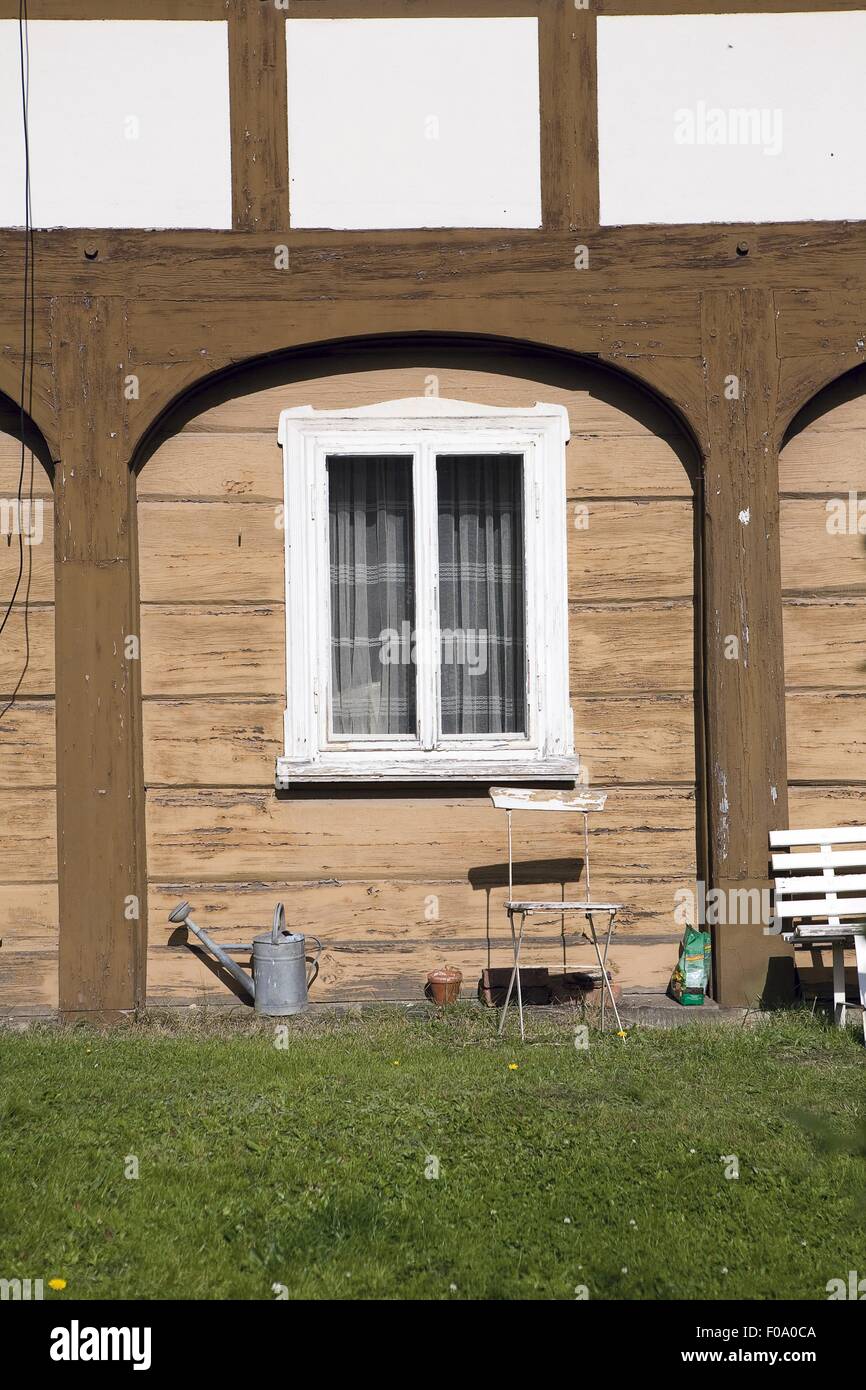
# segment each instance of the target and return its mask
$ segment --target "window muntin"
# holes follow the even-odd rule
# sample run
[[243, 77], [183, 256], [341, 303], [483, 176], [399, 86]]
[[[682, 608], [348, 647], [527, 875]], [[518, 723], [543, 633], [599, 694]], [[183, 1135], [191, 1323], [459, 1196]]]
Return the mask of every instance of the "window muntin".
[[[277, 765], [277, 784], [358, 777], [379, 780], [576, 775], [568, 692], [567, 606], [564, 455], [568, 434], [566, 409], [554, 405], [512, 410], [425, 397], [345, 411], [287, 410], [280, 417], [286, 496], [287, 666], [286, 752]], [[370, 552], [398, 569], [403, 587], [400, 600], [357, 615], [339, 611], [360, 598], [344, 575], [344, 592], [332, 592], [332, 555], [345, 567], [347, 540], [331, 543], [337, 497], [346, 497], [346, 469], [369, 479], [378, 459], [408, 472], [411, 458], [411, 546], [405, 492], [399, 556], [377, 540], [360, 567], [370, 569]], [[340, 669], [335, 649], [352, 632], [361, 632], [365, 648]], [[382, 524], [379, 483], [375, 501], [363, 505], [365, 535]], [[406, 674], [376, 672], [371, 658], [386, 653]], [[407, 695], [414, 680], [414, 729]], [[414, 582], [409, 587], [410, 549], [414, 559]], [[453, 545], [463, 535], [463, 560]], [[465, 484], [455, 498], [455, 478]]]

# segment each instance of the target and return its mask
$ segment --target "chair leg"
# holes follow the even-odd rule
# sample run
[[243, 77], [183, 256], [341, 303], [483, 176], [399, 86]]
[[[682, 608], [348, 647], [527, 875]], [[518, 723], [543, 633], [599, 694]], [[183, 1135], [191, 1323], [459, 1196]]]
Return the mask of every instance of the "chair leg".
[[[613, 932], [616, 913], [613, 912], [609, 914], [608, 930], [606, 935], [602, 960], [602, 967], [604, 974], [604, 979], [608, 981], [607, 966], [607, 960]], [[622, 1031], [621, 1021], [618, 1014], [618, 1011], [614, 1008], [619, 1031]], [[612, 983], [610, 989], [611, 1000], [613, 1004], [614, 997]]]
[[522, 992], [519, 961], [525, 922], [525, 914], [521, 914], [521, 920], [517, 944], [517, 949], [515, 961], [520, 1029], [521, 1041], [525, 1041], [524, 1015], [523, 1015]]
[[599, 945], [592, 915], [586, 914], [590, 925], [592, 940], [602, 977], [602, 1002], [606, 991], [608, 995], [619, 1033], [623, 1033], [622, 1023], [618, 1011], [611, 983], [608, 978], [606, 967], [607, 949], [612, 931], [614, 913], [610, 916], [607, 942], [603, 960]]
[[856, 933], [854, 938], [859, 994], [862, 1010], [862, 1018], [864, 1037], [866, 1043], [866, 934]]
[[[607, 931], [602, 959], [602, 968], [604, 979], [607, 979], [607, 961], [614, 923], [615, 917], [615, 912], [609, 914], [609, 923]], [[605, 1018], [604, 1009], [604, 1005], [606, 990], [602, 989], [601, 1012], [601, 1026], [603, 1031]], [[619, 1024], [618, 1015], [617, 1014], [617, 1020]]]
[[513, 914], [509, 913], [509, 921], [512, 939], [512, 948], [514, 963], [503, 1007], [498, 1030], [498, 1035], [501, 1036], [503, 1031], [505, 1021], [517, 973], [517, 946], [514, 925]]
[[509, 918], [511, 929], [514, 963], [497, 1034], [502, 1035], [506, 1015], [516, 980], [520, 1026], [521, 1040], [525, 1040], [521, 982], [519, 964], [525, 918], [525, 914], [521, 914], [521, 920], [519, 934], [515, 935], [513, 915], [509, 914]]
[[834, 1019], [837, 1026], [844, 1027], [846, 1022], [846, 995], [844, 961], [844, 947], [842, 942], [835, 941], [832, 948], [833, 964]]

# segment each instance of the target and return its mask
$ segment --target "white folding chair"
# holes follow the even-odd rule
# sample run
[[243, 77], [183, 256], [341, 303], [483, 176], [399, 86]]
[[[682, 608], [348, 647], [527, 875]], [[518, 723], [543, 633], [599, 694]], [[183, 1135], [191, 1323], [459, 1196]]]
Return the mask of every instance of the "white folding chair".
[[[520, 956], [527, 915], [581, 913], [589, 924], [589, 938], [594, 948], [601, 975], [601, 1027], [604, 1028], [604, 1009], [605, 993], [609, 999], [620, 1036], [625, 1037], [607, 969], [607, 961], [616, 915], [623, 905], [609, 902], [595, 902], [591, 899], [588, 814], [604, 809], [608, 793], [583, 789], [570, 791], [536, 790], [493, 786], [490, 791], [492, 805], [507, 812], [508, 874], [508, 899], [505, 905], [509, 918], [514, 962], [498, 1030], [501, 1036], [514, 987], [516, 983], [521, 1040], [525, 1040], [525, 1032], [520, 970]], [[583, 814], [584, 870], [585, 898], [581, 901], [555, 901], [515, 900], [513, 889], [513, 839], [512, 816], [515, 811]], [[602, 953], [595, 927], [594, 914], [608, 914], [608, 926]], [[515, 931], [515, 916], [520, 918], [519, 930]]]

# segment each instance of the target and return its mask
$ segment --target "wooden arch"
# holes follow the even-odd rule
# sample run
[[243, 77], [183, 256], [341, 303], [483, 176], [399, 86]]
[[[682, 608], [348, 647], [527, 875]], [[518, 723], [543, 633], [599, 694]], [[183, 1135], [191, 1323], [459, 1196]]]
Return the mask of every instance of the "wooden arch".
[[[703, 546], [702, 716], [705, 724], [707, 881], [718, 888], [766, 881], [766, 830], [787, 820], [783, 690], [780, 662], [725, 660], [725, 639], [748, 630], [762, 652], [781, 650], [781, 595], [778, 553], [778, 497], [774, 447], [775, 395], [768, 396], [766, 339], [750, 330], [771, 312], [765, 298], [717, 292], [705, 307], [707, 354], [702, 358], [612, 352], [602, 340], [589, 352], [584, 323], [576, 330], [562, 322], [546, 341], [524, 341], [499, 330], [520, 320], [518, 304], [490, 302], [456, 313], [453, 302], [423, 316], [437, 326], [395, 332], [387, 313], [369, 315], [376, 332], [309, 335], [303, 315], [288, 329], [285, 305], [247, 305], [258, 350], [240, 357], [226, 321], [201, 315], [186, 339], [178, 331], [184, 361], [138, 363], [141, 350], [129, 348], [127, 306], [116, 298], [54, 301], [52, 321], [58, 467], [56, 489], [58, 832], [61, 915], [60, 1003], [63, 1013], [111, 1016], [142, 1004], [145, 990], [146, 896], [144, 797], [139, 661], [127, 651], [139, 632], [134, 473], [157, 429], [212, 382], [235, 380], [244, 367], [290, 353], [299, 358], [331, 347], [379, 342], [472, 342], [595, 362], [636, 382], [671, 411], [701, 453], [704, 477], [699, 515]], [[741, 934], [733, 951], [717, 942], [717, 978], [722, 998], [754, 997], [764, 989], [769, 947], [755, 928], [728, 928]], [[356, 327], [357, 305], [327, 313], [328, 327]], [[730, 362], [740, 366], [743, 394], [732, 402], [724, 393]], [[142, 389], [129, 399], [122, 386], [131, 375]], [[739, 515], [748, 508], [756, 524], [746, 528]]]

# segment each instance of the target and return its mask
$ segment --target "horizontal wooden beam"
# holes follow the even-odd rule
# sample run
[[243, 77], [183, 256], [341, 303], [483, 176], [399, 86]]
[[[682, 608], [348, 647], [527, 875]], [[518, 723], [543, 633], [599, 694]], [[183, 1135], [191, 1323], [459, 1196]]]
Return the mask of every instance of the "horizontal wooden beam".
[[[56, 458], [56, 414], [49, 350], [48, 308], [51, 295], [84, 294], [130, 298], [130, 359], [143, 368], [139, 400], [129, 403], [135, 440], [174, 398], [210, 374], [255, 356], [356, 336], [445, 333], [518, 339], [601, 357], [641, 378], [666, 398], [702, 438], [693, 407], [700, 361], [699, 297], [710, 290], [774, 291], [778, 350], [781, 363], [778, 434], [810, 396], [834, 377], [866, 361], [866, 223], [804, 223], [744, 227], [600, 228], [592, 232], [437, 232], [345, 233], [66, 231], [36, 233], [37, 296], [35, 322], [34, 419]], [[16, 400], [20, 385], [22, 302], [21, 232], [0, 231], [0, 390]], [[574, 269], [574, 245], [581, 237], [591, 250], [588, 270]], [[274, 252], [278, 234], [290, 247], [288, 270], [277, 269]]]
[[[753, 287], [801, 289], [848, 285], [849, 303], [855, 302], [866, 276], [866, 223], [807, 222], [786, 224], [606, 227], [553, 231], [481, 231], [475, 230], [364, 232], [288, 231], [284, 232], [76, 230], [37, 231], [34, 237], [37, 289], [42, 295], [89, 293], [135, 297], [243, 299], [250, 294], [290, 297], [301, 289], [342, 294], [366, 283], [406, 283], [419, 293], [438, 285], [458, 296], [475, 277], [499, 294], [523, 276], [565, 274], [580, 287], [632, 288], [646, 294], [680, 288]], [[22, 285], [22, 232], [0, 229], [0, 354], [17, 340], [18, 310], [14, 303]], [[589, 267], [575, 270], [575, 246], [579, 242], [588, 247]], [[289, 267], [277, 268], [276, 246], [288, 246]]]
[[[442, 17], [465, 18], [537, 14], [547, 0], [363, 0], [363, 5], [357, 0], [289, 0], [289, 10], [278, 12], [286, 18], [389, 18]], [[237, 0], [149, 0], [145, 9], [138, 0], [28, 0], [28, 15], [31, 20], [50, 19], [70, 20], [93, 19], [212, 20], [225, 19]], [[588, 9], [599, 15], [683, 15], [755, 13], [757, 0], [588, 0]], [[863, 9], [862, 0], [760, 0], [759, 12], [788, 13], [854, 11]], [[0, 19], [18, 19], [19, 0], [0, 0]], [[276, 6], [273, 0], [256, 0], [259, 4]]]
[[635, 292], [584, 294], [571, 274], [543, 282], [518, 279], [509, 293], [503, 287], [499, 296], [464, 285], [463, 294], [419, 294], [395, 287], [390, 295], [367, 295], [360, 288], [351, 296], [247, 299], [240, 314], [236, 300], [226, 303], [176, 299], [168, 316], [164, 302], [133, 301], [130, 305], [130, 361], [138, 364], [210, 360], [215, 367], [285, 348], [351, 336], [414, 333], [487, 334], [542, 343], [576, 352], [656, 353], [666, 357], [697, 357], [700, 353], [700, 306], [697, 292], [673, 292], [655, 306]]
[[789, 13], [854, 11], [863, 9], [862, 0], [759, 0], [709, 0], [588, 0], [599, 15], [623, 15], [640, 16], [681, 15], [698, 16], [703, 14], [766, 13]]
[[[235, 0], [148, 0], [145, 7], [137, 0], [28, 0], [27, 10], [29, 20], [184, 20], [225, 20], [227, 8]], [[0, 0], [0, 19], [19, 19], [19, 0]]]
[[536, 15], [549, 3], [557, 3], [557, 0], [363, 0], [363, 5], [359, 5], [358, 0], [291, 0], [287, 17], [324, 19], [441, 18], [489, 18]]

